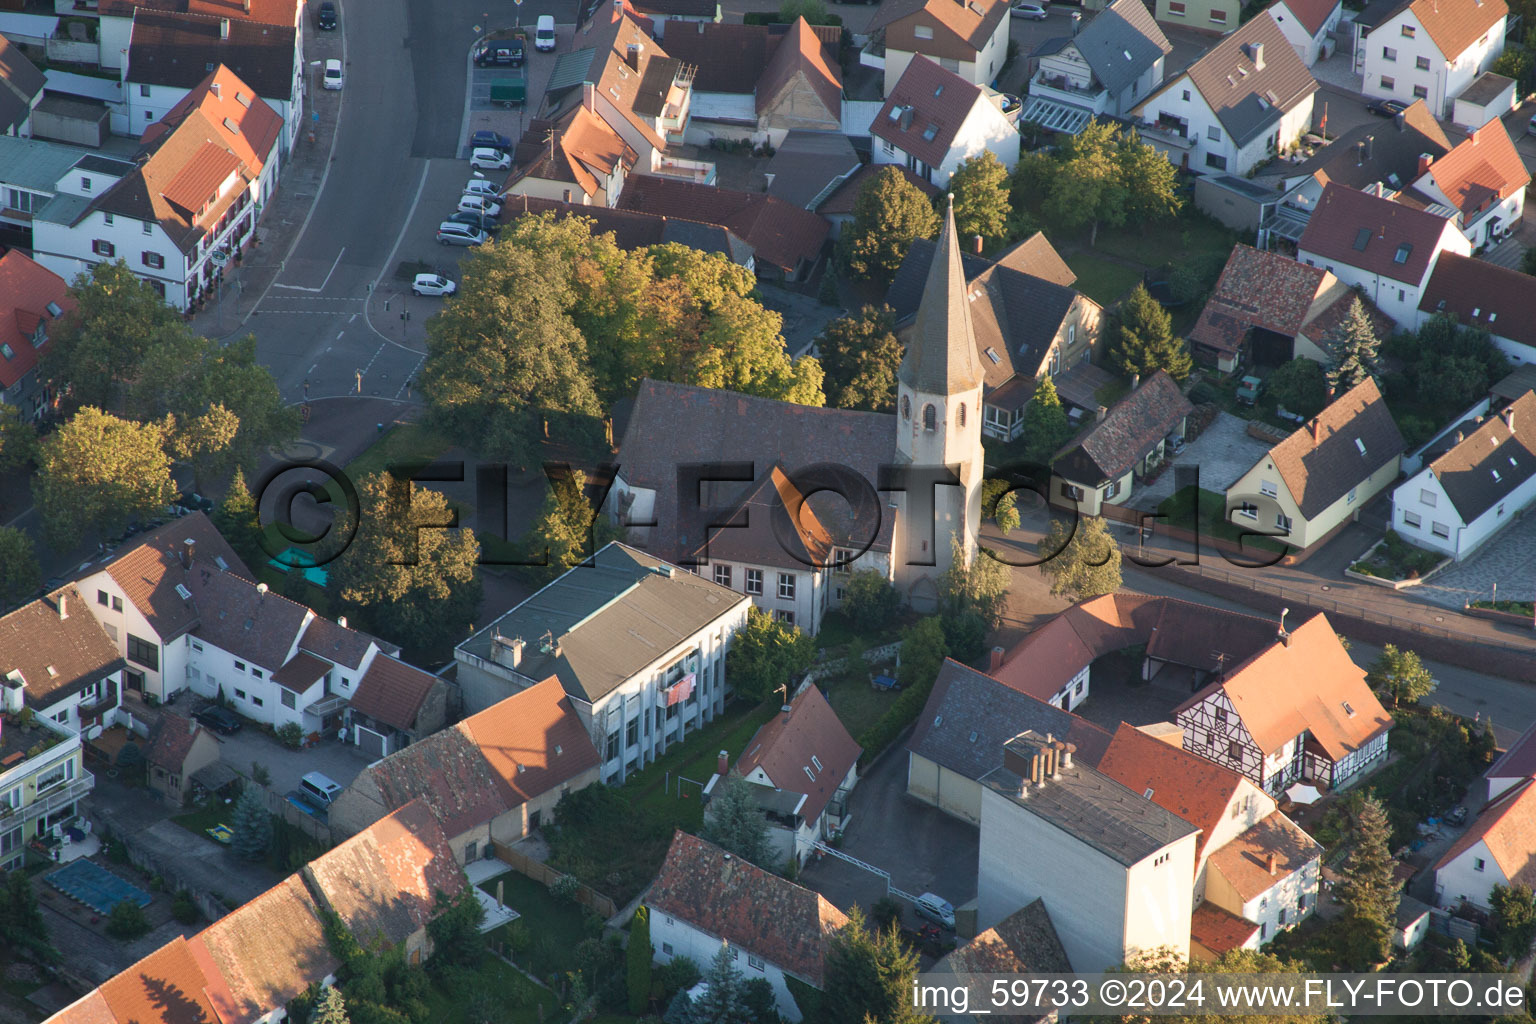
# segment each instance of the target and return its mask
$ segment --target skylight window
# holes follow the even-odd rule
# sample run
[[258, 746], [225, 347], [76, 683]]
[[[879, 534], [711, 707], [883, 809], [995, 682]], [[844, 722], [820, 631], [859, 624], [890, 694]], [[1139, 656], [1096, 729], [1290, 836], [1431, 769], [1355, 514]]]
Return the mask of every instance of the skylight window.
[[251, 97], [241, 92], [237, 91], [235, 97], [237, 102], [243, 106], [248, 108], [251, 104]]
[[898, 105], [893, 105], [888, 114], [888, 119], [893, 122], [899, 121], [901, 114], [901, 107]]
[[938, 126], [934, 124], [929, 124], [923, 133], [923, 138], [928, 141], [932, 141], [936, 138], [938, 131]]
[[1497, 482], [1501, 482], [1501, 477], [1499, 471], [1496, 469], [1491, 469], [1490, 471], [1494, 481]]
[[1133, 58], [1129, 50], [1123, 50], [1122, 52], [1125, 60], [1129, 61], [1133, 59]]
[[991, 360], [993, 364], [1000, 364], [1000, 357], [994, 348], [988, 347], [985, 351], [986, 356]]
[[1367, 228], [1361, 228], [1357, 232], [1353, 247], [1357, 251], [1364, 251], [1371, 237], [1371, 231]]
[[190, 600], [192, 596], [188, 588], [181, 584], [177, 584], [175, 588], [177, 594], [184, 600]]
[[9, 360], [14, 358], [14, 351], [9, 344], [0, 343], [0, 355]]
[[943, 717], [940, 713], [940, 715], [935, 716], [934, 723], [935, 726], [942, 725]]
[[969, 738], [969, 742], [974, 743], [978, 737], [978, 733], [975, 731], [971, 731]]
[[1365, 456], [1366, 452], [1366, 447], [1362, 439], [1356, 437], [1355, 443], [1360, 454]]
[[55, 302], [50, 302], [45, 306], [46, 310], [51, 317], [58, 318], [62, 313], [62, 308]]
[[1343, 709], [1348, 717], [1354, 717], [1356, 713], [1350, 704], [1347, 701], [1342, 703]]
[[941, 95], [944, 89], [944, 84], [940, 83], [935, 89], [933, 94], [936, 98]]
[[231, 119], [227, 117], [223, 119], [223, 126], [234, 135], [239, 135], [239, 125]]
[[1397, 264], [1405, 264], [1410, 256], [1412, 249], [1412, 245], [1405, 243], [1398, 247], [1394, 256], [1394, 262]]
[[1144, 799], [1151, 800], [1154, 793], [1154, 789], [1150, 787], [1145, 789], [1143, 795]]

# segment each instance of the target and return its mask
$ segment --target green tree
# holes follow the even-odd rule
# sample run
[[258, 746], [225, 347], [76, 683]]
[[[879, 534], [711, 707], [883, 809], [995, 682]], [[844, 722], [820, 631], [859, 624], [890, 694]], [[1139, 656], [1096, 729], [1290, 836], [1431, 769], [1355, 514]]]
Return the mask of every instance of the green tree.
[[88, 274], [79, 275], [69, 290], [76, 305], [49, 327], [50, 342], [42, 355], [40, 374], [77, 406], [111, 407], [119, 386], [133, 377], [143, 356], [156, 341], [185, 327], [179, 315], [143, 280], [135, 275], [121, 259], [93, 265]]
[[841, 609], [859, 633], [872, 634], [885, 630], [900, 612], [902, 601], [900, 593], [884, 575], [872, 570], [860, 570], [851, 572], [845, 585], [845, 593]]
[[1327, 383], [1322, 366], [1315, 361], [1304, 357], [1298, 357], [1279, 366], [1266, 382], [1267, 390], [1280, 406], [1306, 419], [1311, 419], [1327, 405]]
[[232, 813], [231, 824], [232, 835], [230, 845], [233, 851], [243, 859], [250, 861], [258, 861], [264, 859], [272, 842], [273, 831], [272, 816], [267, 809], [261, 790], [254, 786], [246, 786], [242, 791]]
[[939, 578], [938, 587], [941, 603], [950, 612], [974, 611], [991, 629], [1000, 624], [1004, 615], [1011, 578], [1011, 569], [987, 548], [979, 546], [974, 558], [967, 565], [963, 548], [958, 540], [952, 540], [951, 565]]
[[1400, 884], [1394, 876], [1395, 863], [1390, 850], [1391, 827], [1385, 809], [1373, 794], [1361, 800], [1353, 817], [1352, 846], [1344, 864], [1336, 898], [1344, 909], [1340, 920], [1343, 958], [1352, 970], [1372, 969], [1390, 954], [1391, 934], [1399, 901]]
[[1522, 272], [1528, 275], [1536, 276], [1536, 246], [1526, 250], [1522, 257], [1520, 268]]
[[1057, 390], [1051, 377], [1047, 375], [1040, 380], [1024, 414], [1023, 437], [1026, 443], [1025, 459], [1042, 466], [1048, 465], [1055, 454], [1072, 436], [1073, 432]]
[[1008, 235], [1011, 210], [1009, 203], [1009, 171], [990, 150], [984, 150], [979, 154], [964, 160], [955, 171], [947, 185], [952, 198], [957, 233], [962, 239], [980, 235], [989, 244], [1005, 240]]
[[822, 0], [783, 0], [779, 10], [779, 20], [784, 23], [793, 24], [799, 17], [804, 17], [809, 24], [815, 25], [835, 24], [829, 18], [829, 14]]
[[628, 1006], [631, 1014], [637, 1016], [643, 1014], [649, 1005], [652, 985], [652, 959], [654, 950], [650, 940], [648, 907], [641, 906], [636, 911], [631, 924], [626, 952], [627, 970]]
[[527, 546], [530, 561], [543, 560], [549, 564], [534, 572], [545, 579], [550, 579], [592, 557], [598, 549], [620, 534], [607, 517], [594, 508], [586, 493], [587, 476], [579, 470], [547, 480], [546, 495], [538, 516], [528, 535]]
[[1177, 170], [1164, 154], [1141, 140], [1134, 129], [1122, 131], [1117, 151], [1119, 169], [1125, 189], [1124, 210], [1127, 222], [1131, 224], [1141, 224], [1172, 218], [1182, 210], [1185, 200], [1179, 195]]
[[899, 660], [898, 681], [905, 689], [928, 684], [936, 677], [949, 652], [941, 620], [936, 616], [927, 616], [903, 631]]
[[986, 649], [986, 638], [989, 627], [985, 619], [976, 610], [966, 609], [946, 611], [940, 618], [949, 657], [962, 662], [974, 662]]
[[1528, 954], [1536, 937], [1536, 896], [1528, 885], [1517, 884], [1512, 886], [1494, 885], [1490, 897], [1490, 906], [1494, 913], [1494, 928], [1501, 955], [1518, 960]]
[[883, 285], [894, 277], [914, 239], [935, 237], [941, 222], [927, 197], [894, 166], [888, 166], [866, 181], [856, 199], [852, 221], [844, 227], [839, 243], [839, 257], [853, 277]]
[[1425, 666], [1417, 653], [1410, 650], [1401, 650], [1391, 643], [1385, 645], [1368, 670], [1366, 681], [1379, 696], [1390, 698], [1394, 709], [1401, 704], [1416, 704], [1436, 688], [1438, 682]]
[[1006, 536], [1020, 525], [1020, 516], [1017, 509], [1016, 495], [1011, 489], [1008, 481], [997, 478], [988, 478], [983, 481], [982, 494], [982, 510], [983, 518], [990, 519], [995, 523], [1002, 534]]
[[260, 545], [259, 511], [249, 490], [243, 470], [237, 467], [222, 501], [214, 510], [210, 517], [213, 525], [248, 566], [256, 566], [268, 560]]
[[741, 999], [746, 1019], [754, 1024], [779, 1024], [781, 1019], [777, 1010], [777, 998], [771, 983], [764, 977], [754, 977], [746, 981], [743, 986]]
[[770, 699], [779, 687], [789, 685], [810, 667], [815, 655], [814, 641], [797, 627], [776, 620], [754, 605], [749, 608], [747, 624], [735, 634], [727, 654], [727, 672], [737, 693], [751, 700], [758, 701]]
[[783, 316], [746, 297], [728, 296], [714, 311], [701, 336], [697, 362], [682, 382], [708, 388], [729, 390], [809, 406], [825, 405], [822, 386], [824, 373], [816, 358], [806, 355], [791, 359], [786, 353], [781, 332]]
[[[1138, 954], [1116, 970], [1120, 971], [1176, 977], [1190, 974], [1190, 985], [1196, 983], [1201, 975], [1232, 974], [1309, 974], [1308, 965], [1297, 961], [1285, 960], [1269, 952], [1245, 949], [1231, 949], [1215, 961], [1189, 960], [1171, 947], [1160, 947]], [[1266, 1024], [1334, 1024], [1335, 1020], [1330, 1014], [1293, 1013], [1265, 1015]], [[1189, 1011], [1165, 1016], [1175, 1024], [1221, 1024], [1231, 1019], [1218, 1014]], [[1089, 1016], [1086, 1024], [1143, 1024], [1149, 1018], [1139, 1015]], [[1160, 1024], [1164, 1017], [1161, 1013], [1158, 1018]]]
[[1068, 139], [1057, 154], [1056, 165], [1044, 203], [1044, 213], [1052, 222], [1068, 230], [1090, 228], [1090, 244], [1095, 244], [1100, 224], [1116, 227], [1126, 224], [1129, 195], [1119, 152], [1119, 126], [1092, 121], [1081, 133]]
[[43, 579], [30, 537], [22, 530], [10, 527], [0, 527], [0, 614], [29, 600], [41, 585]]
[[1056, 594], [1074, 594], [1079, 601], [1117, 591], [1122, 586], [1121, 553], [1103, 517], [1079, 517], [1073, 524], [1055, 518], [1039, 546], [1039, 551], [1044, 560], [1039, 568], [1051, 578], [1051, 593]]
[[931, 1019], [914, 1008], [911, 991], [919, 965], [918, 954], [903, 943], [895, 926], [871, 933], [862, 910], [855, 906], [850, 913], [848, 923], [836, 932], [829, 941], [826, 955], [820, 1019], [825, 1024], [848, 1024], [853, 1021], [868, 1024], [931, 1024]]
[[226, 465], [240, 426], [238, 417], [221, 404], [214, 404], [201, 414], [178, 421], [173, 415], [166, 420], [170, 451], [175, 458], [189, 463], [193, 470], [194, 490], [203, 491], [211, 475]]
[[473, 968], [480, 964], [486, 953], [486, 940], [481, 928], [485, 917], [485, 911], [472, 886], [467, 885], [452, 897], [439, 890], [434, 893], [434, 917], [427, 923], [427, 934], [432, 944], [433, 953], [428, 967], [441, 978], [446, 971], [463, 968]]
[[765, 866], [773, 853], [769, 847], [767, 821], [756, 799], [756, 787], [733, 770], [722, 781], [710, 800], [702, 833], [703, 838], [758, 866]]
[[1367, 379], [1378, 377], [1378, 353], [1380, 341], [1360, 299], [1356, 298], [1352, 301], [1345, 320], [1328, 334], [1328, 347], [1333, 350], [1334, 360], [1327, 372], [1328, 383], [1339, 395]]
[[174, 497], [163, 425], [132, 423], [87, 406], [41, 444], [34, 495], [45, 526], [45, 536], [55, 548], [69, 548], [89, 530], [98, 529], [108, 533], [120, 532], [131, 519], [148, 518], [162, 510]]
[[1138, 284], [1122, 303], [1118, 311], [1110, 355], [1112, 363], [1125, 374], [1139, 374], [1146, 377], [1161, 368], [1176, 380], [1184, 380], [1192, 369], [1192, 360], [1184, 340], [1172, 334], [1171, 317], [1151, 295], [1143, 284]]
[[35, 458], [38, 440], [36, 430], [32, 423], [22, 417], [19, 409], [12, 404], [0, 403], [0, 475], [25, 468]]
[[[346, 607], [375, 633], [398, 641], [423, 663], [445, 656], [473, 621], [482, 589], [476, 570], [481, 546], [471, 529], [443, 529], [453, 518], [444, 494], [383, 474], [374, 474], [357, 483], [361, 516], [352, 542], [330, 567], [330, 585]], [[343, 537], [352, 531], [349, 523], [340, 532]]]
[[897, 373], [904, 355], [904, 347], [895, 335], [895, 314], [888, 306], [876, 307], [867, 304], [858, 313], [836, 319], [828, 323], [816, 344], [825, 377], [824, 386], [830, 406], [884, 412], [894, 409]]
[[20, 870], [13, 870], [4, 875], [4, 887], [0, 891], [0, 947], [25, 952], [34, 959], [50, 964], [59, 962], [60, 954], [51, 944], [47, 922], [41, 913], [28, 874]]
[[1536, 65], [1530, 53], [1522, 49], [1511, 46], [1506, 48], [1493, 64], [1491, 69], [1494, 73], [1508, 77], [1519, 83], [1518, 91], [1522, 94], [1530, 91], [1531, 86], [1536, 82]]
[[130, 899], [124, 899], [112, 907], [105, 927], [108, 934], [123, 941], [129, 941], [147, 934], [151, 927], [147, 917], [140, 905]]
[[317, 996], [309, 1024], [350, 1024], [344, 998], [339, 988], [332, 986], [321, 989]]
[[744, 979], [734, 964], [735, 952], [727, 942], [722, 944], [703, 976], [708, 989], [691, 1005], [691, 1024], [756, 1024], [748, 1017], [743, 1001]]

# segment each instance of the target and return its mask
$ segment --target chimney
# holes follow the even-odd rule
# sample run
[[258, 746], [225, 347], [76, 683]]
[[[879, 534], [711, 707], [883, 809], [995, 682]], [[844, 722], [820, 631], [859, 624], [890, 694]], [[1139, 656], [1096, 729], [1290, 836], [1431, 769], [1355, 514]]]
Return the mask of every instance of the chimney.
[[185, 538], [183, 542], [182, 555], [182, 564], [184, 569], [190, 570], [194, 558], [196, 541], [191, 538]]
[[902, 131], [907, 131], [911, 130], [914, 114], [914, 109], [911, 105], [902, 106], [899, 122], [900, 127]]
[[1075, 744], [1068, 742], [1063, 745], [1062, 752], [1062, 767], [1068, 769], [1073, 768], [1073, 755], [1077, 749]]
[[1513, 408], [1510, 406], [1504, 409], [1500, 414], [1504, 421], [1506, 426], [1513, 435], [1515, 428], [1513, 416]]
[[1285, 618], [1289, 612], [1289, 607], [1284, 607], [1281, 612], [1277, 632], [1277, 636], [1283, 645], [1288, 646], [1290, 636], [1285, 627]]
[[346, 616], [339, 616], [336, 621], [339, 626], [343, 628], [347, 628], [348, 622]]
[[1134, 391], [1140, 386], [1140, 374], [1135, 372], [1132, 376], [1130, 390]]
[[1059, 777], [1062, 767], [1062, 756], [1065, 745], [1062, 741], [1053, 741], [1050, 743], [1051, 777]]
[[634, 44], [627, 46], [626, 61], [630, 68], [638, 72], [640, 67], [641, 46]]
[[197, 726], [196, 720], [189, 718], [187, 721], [189, 735], [195, 734]]
[[1107, 414], [1107, 407], [1101, 405], [1097, 407], [1095, 414], [1095, 420], [1100, 422], [1104, 420]]
[[1455, 444], [1459, 445], [1464, 442], [1465, 438], [1464, 431], [1458, 430], [1455, 435]]
[[988, 673], [994, 673], [1003, 666], [1005, 650], [1000, 646], [995, 646], [990, 650]]
[[61, 593], [58, 599], [58, 612], [60, 620], [63, 621], [68, 619], [67, 594]]
[[1037, 786], [1042, 786], [1044, 782], [1044, 758], [1039, 748], [1034, 746], [1028, 760], [1030, 781]]
[[1318, 418], [1315, 417], [1309, 422], [1308, 427], [1314, 444], [1319, 440], [1320, 432], [1320, 423]]
[[1406, 118], [1404, 112], [1399, 112], [1394, 115], [1394, 123], [1398, 131], [1406, 131]]
[[1256, 70], [1263, 70], [1265, 66], [1264, 53], [1264, 45], [1261, 41], [1250, 44], [1249, 51], [1250, 58]]
[[221, 87], [219, 82], [215, 81], [210, 84], [210, 90], [215, 97], [221, 97]]
[[1364, 157], [1368, 160], [1372, 158], [1373, 153], [1374, 135], [1368, 135], [1363, 141], [1363, 149]]
[[977, 255], [981, 255], [983, 253], [984, 241], [983, 236], [977, 233], [973, 238], [973, 243], [974, 251]]
[[1277, 856], [1273, 851], [1266, 854], [1266, 865], [1269, 875], [1273, 876], [1277, 874], [1277, 867], [1278, 865]]
[[230, 20], [226, 18], [220, 18], [220, 39], [227, 41], [230, 36]]
[[720, 750], [718, 755], [717, 766], [717, 773], [721, 776], [727, 775], [729, 771], [728, 751], [724, 750]]
[[589, 112], [595, 112], [595, 85], [591, 82], [582, 82], [582, 106]]
[[1357, 157], [1357, 166], [1363, 165], [1365, 161], [1366, 149], [1365, 143], [1363, 140], [1356, 143]]
[[1418, 155], [1417, 166], [1417, 175], [1421, 176], [1428, 172], [1433, 162], [1433, 156], [1428, 153], [1422, 153]]
[[1475, 147], [1479, 145], [1480, 139], [1481, 129], [1477, 129], [1468, 133], [1471, 140], [1471, 144]]

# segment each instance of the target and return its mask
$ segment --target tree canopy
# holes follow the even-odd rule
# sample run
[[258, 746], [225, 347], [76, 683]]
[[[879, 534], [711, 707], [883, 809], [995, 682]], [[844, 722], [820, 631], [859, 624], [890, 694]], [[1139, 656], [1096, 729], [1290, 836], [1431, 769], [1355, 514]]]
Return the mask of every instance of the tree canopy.
[[22, 469], [32, 461], [36, 454], [38, 440], [36, 430], [32, 423], [22, 417], [20, 410], [13, 404], [0, 403], [0, 474]]
[[1297, 357], [1279, 366], [1265, 383], [1270, 394], [1281, 407], [1306, 419], [1311, 419], [1327, 405], [1327, 384], [1323, 367], [1314, 360], [1303, 357]]
[[[1045, 216], [1054, 224], [1067, 229], [1090, 228], [1090, 244], [1095, 243], [1100, 224], [1112, 227], [1141, 224], [1175, 215], [1182, 209], [1183, 199], [1178, 195], [1176, 170], [1164, 155], [1142, 142], [1136, 132], [1108, 122], [1091, 122], [1081, 133], [1068, 139], [1053, 157], [1020, 162], [1024, 174], [1043, 186]], [[1043, 163], [1055, 164], [1050, 173], [1041, 173]], [[1019, 197], [1017, 185], [1014, 190], [1016, 204]]]
[[903, 687], [909, 689], [931, 684], [941, 668], [949, 650], [941, 619], [936, 616], [927, 616], [903, 630], [898, 679]]
[[0, 615], [29, 600], [41, 585], [42, 576], [31, 539], [23, 530], [11, 527], [0, 527]]
[[1010, 178], [1008, 169], [989, 149], [963, 161], [954, 172], [948, 184], [949, 193], [952, 197], [957, 234], [964, 240], [980, 234], [988, 245], [1005, 240], [1009, 233], [1011, 210], [1009, 199]]
[[856, 197], [852, 221], [844, 227], [839, 240], [839, 255], [851, 276], [884, 285], [894, 277], [914, 239], [935, 237], [941, 222], [928, 198], [894, 166], [886, 166], [866, 181]]
[[702, 837], [733, 854], [761, 867], [773, 869], [768, 862], [771, 854], [769, 842], [767, 820], [756, 799], [755, 786], [734, 770], [727, 774], [711, 797], [706, 813]]
[[1335, 899], [1345, 908], [1340, 923], [1345, 961], [1355, 970], [1370, 970], [1387, 957], [1391, 947], [1391, 935], [1399, 902], [1400, 883], [1394, 876], [1395, 862], [1390, 849], [1391, 827], [1384, 807], [1374, 795], [1367, 795], [1359, 803], [1351, 831], [1352, 845], [1344, 864]]
[[61, 956], [51, 943], [47, 922], [40, 912], [29, 874], [21, 870], [13, 870], [4, 874], [4, 884], [0, 891], [0, 946], [14, 951], [25, 951], [33, 957], [45, 963], [57, 963]]
[[904, 355], [904, 347], [895, 335], [895, 313], [887, 306], [876, 307], [867, 304], [857, 313], [835, 319], [829, 322], [817, 342], [817, 350], [825, 375], [824, 387], [831, 405], [838, 408], [884, 412], [894, 409], [898, 371]]
[[737, 693], [751, 700], [768, 700], [779, 687], [789, 685], [812, 664], [815, 651], [814, 641], [797, 627], [776, 620], [753, 604], [748, 610], [747, 623], [734, 636], [727, 654], [727, 672]]
[[1034, 394], [1025, 410], [1022, 436], [1026, 443], [1025, 459], [1042, 466], [1048, 465], [1055, 454], [1072, 436], [1073, 432], [1057, 390], [1051, 377], [1047, 375], [1039, 381]]
[[133, 519], [147, 519], [162, 511], [175, 497], [165, 442], [166, 427], [154, 423], [137, 424], [87, 406], [42, 442], [34, 494], [47, 538], [53, 547], [68, 548], [92, 529], [112, 534], [121, 532]]
[[586, 492], [588, 478], [581, 470], [546, 479], [546, 494], [537, 518], [530, 530], [526, 544], [530, 561], [547, 561], [547, 565], [533, 571], [541, 579], [551, 579], [568, 569], [589, 559], [605, 544], [620, 533], [593, 505]]
[[1410, 650], [1401, 650], [1391, 643], [1385, 645], [1367, 672], [1366, 681], [1377, 694], [1390, 699], [1393, 709], [1402, 704], [1416, 704], [1436, 688], [1438, 682], [1425, 666], [1417, 653]]
[[1151, 295], [1143, 284], [1138, 284], [1122, 303], [1117, 313], [1110, 354], [1111, 361], [1126, 375], [1139, 374], [1145, 377], [1162, 368], [1176, 380], [1184, 380], [1192, 370], [1193, 362], [1184, 340], [1173, 335], [1170, 315]]
[[257, 861], [264, 859], [271, 844], [273, 835], [272, 816], [267, 809], [262, 789], [254, 785], [246, 785], [235, 804], [230, 821], [232, 834], [230, 842], [231, 849], [244, 860]]
[[949, 612], [974, 612], [990, 627], [995, 628], [1002, 620], [1011, 579], [1011, 568], [997, 558], [985, 547], [978, 548], [974, 558], [967, 564], [961, 544], [956, 538], [952, 542], [951, 565], [940, 577], [938, 587], [941, 602]]
[[40, 374], [60, 392], [67, 393], [73, 405], [110, 408], [120, 387], [132, 378], [141, 360], [154, 344], [186, 329], [179, 314], [121, 259], [95, 264], [72, 284], [69, 292], [76, 305], [49, 327], [50, 342], [42, 354]]
[[1051, 593], [1056, 594], [1072, 593], [1079, 601], [1117, 591], [1122, 583], [1120, 550], [1102, 517], [1078, 517], [1072, 524], [1054, 518], [1046, 535], [1039, 544], [1039, 552], [1045, 560], [1039, 567], [1051, 580]]
[[825, 1024], [848, 1024], [853, 1021], [868, 1024], [931, 1024], [932, 1018], [920, 1013], [913, 1005], [912, 988], [919, 966], [918, 953], [903, 942], [896, 926], [872, 932], [862, 910], [856, 906], [850, 912], [848, 922], [833, 935], [828, 944], [819, 1021]]
[[1328, 340], [1334, 352], [1334, 361], [1327, 371], [1328, 384], [1340, 394], [1369, 378], [1375, 378], [1379, 375], [1378, 352], [1381, 342], [1360, 298], [1352, 301], [1345, 319], [1329, 333]]

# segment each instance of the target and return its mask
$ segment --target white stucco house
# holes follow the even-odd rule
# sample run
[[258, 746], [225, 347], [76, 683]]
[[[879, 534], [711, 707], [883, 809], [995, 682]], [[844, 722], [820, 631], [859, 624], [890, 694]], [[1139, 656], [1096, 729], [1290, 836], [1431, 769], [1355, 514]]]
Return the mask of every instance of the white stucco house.
[[1330, 34], [1338, 27], [1343, 9], [1342, 0], [1280, 0], [1267, 10], [1308, 68], [1312, 67], [1320, 57], [1330, 56], [1332, 52]]
[[1453, 314], [1460, 324], [1480, 328], [1488, 332], [1493, 342], [1516, 366], [1536, 361], [1536, 291], [1532, 290], [1530, 276], [1511, 268], [1506, 268], [1458, 254], [1446, 252], [1441, 254], [1420, 299], [1416, 327], [1420, 327], [1436, 314]]
[[965, 4], [949, 0], [884, 0], [868, 27], [870, 41], [859, 55], [860, 63], [884, 71], [883, 91], [888, 95], [916, 57], [922, 56], [961, 76], [969, 83], [979, 86], [994, 82], [1006, 62], [1011, 23], [1008, 0], [971, 0]]
[[1405, 201], [1424, 202], [1428, 210], [1453, 220], [1477, 252], [1499, 240], [1505, 232], [1518, 229], [1522, 223], [1525, 197], [1531, 176], [1501, 120], [1496, 117], [1468, 134], [1466, 138], [1440, 158], [1421, 162], [1426, 165], [1405, 193]]
[[1457, 431], [1454, 444], [1393, 491], [1393, 528], [1412, 544], [1462, 560], [1477, 550], [1507, 524], [1513, 522], [1536, 497], [1536, 391], [1528, 393], [1466, 432]]
[[921, 55], [914, 57], [870, 124], [874, 162], [903, 165], [926, 181], [942, 188], [962, 162], [989, 150], [1010, 171], [1018, 164], [1021, 136], [1002, 110], [999, 95], [972, 84]]
[[1439, 117], [1451, 117], [1455, 99], [1503, 53], [1508, 9], [1505, 0], [1376, 0], [1354, 18], [1354, 71], [1363, 77], [1364, 95], [1409, 103], [1422, 98]]
[[765, 978], [773, 988], [781, 1017], [796, 1023], [804, 1016], [784, 980], [791, 977], [819, 990], [823, 983], [826, 947], [833, 933], [848, 923], [848, 918], [821, 895], [752, 864], [701, 839], [678, 830], [661, 869], [643, 901], [649, 912], [650, 939], [656, 962], [665, 964], [682, 955], [701, 965], [709, 965], [724, 943], [733, 953], [737, 969], [746, 980]]
[[1536, 780], [1527, 779], [1494, 797], [1435, 866], [1436, 901], [1441, 908], [1452, 909], [1463, 903], [1485, 910], [1490, 909], [1490, 895], [1494, 885], [1536, 884], [1536, 847], [1531, 840], [1529, 824], [1536, 812]]
[[1171, 51], [1171, 45], [1142, 0], [1115, 0], [1074, 36], [1053, 38], [1040, 45], [1031, 56], [1038, 66], [1029, 83], [1029, 94], [1021, 120], [1076, 134], [1097, 115], [1124, 116], [1163, 81], [1164, 59]]

